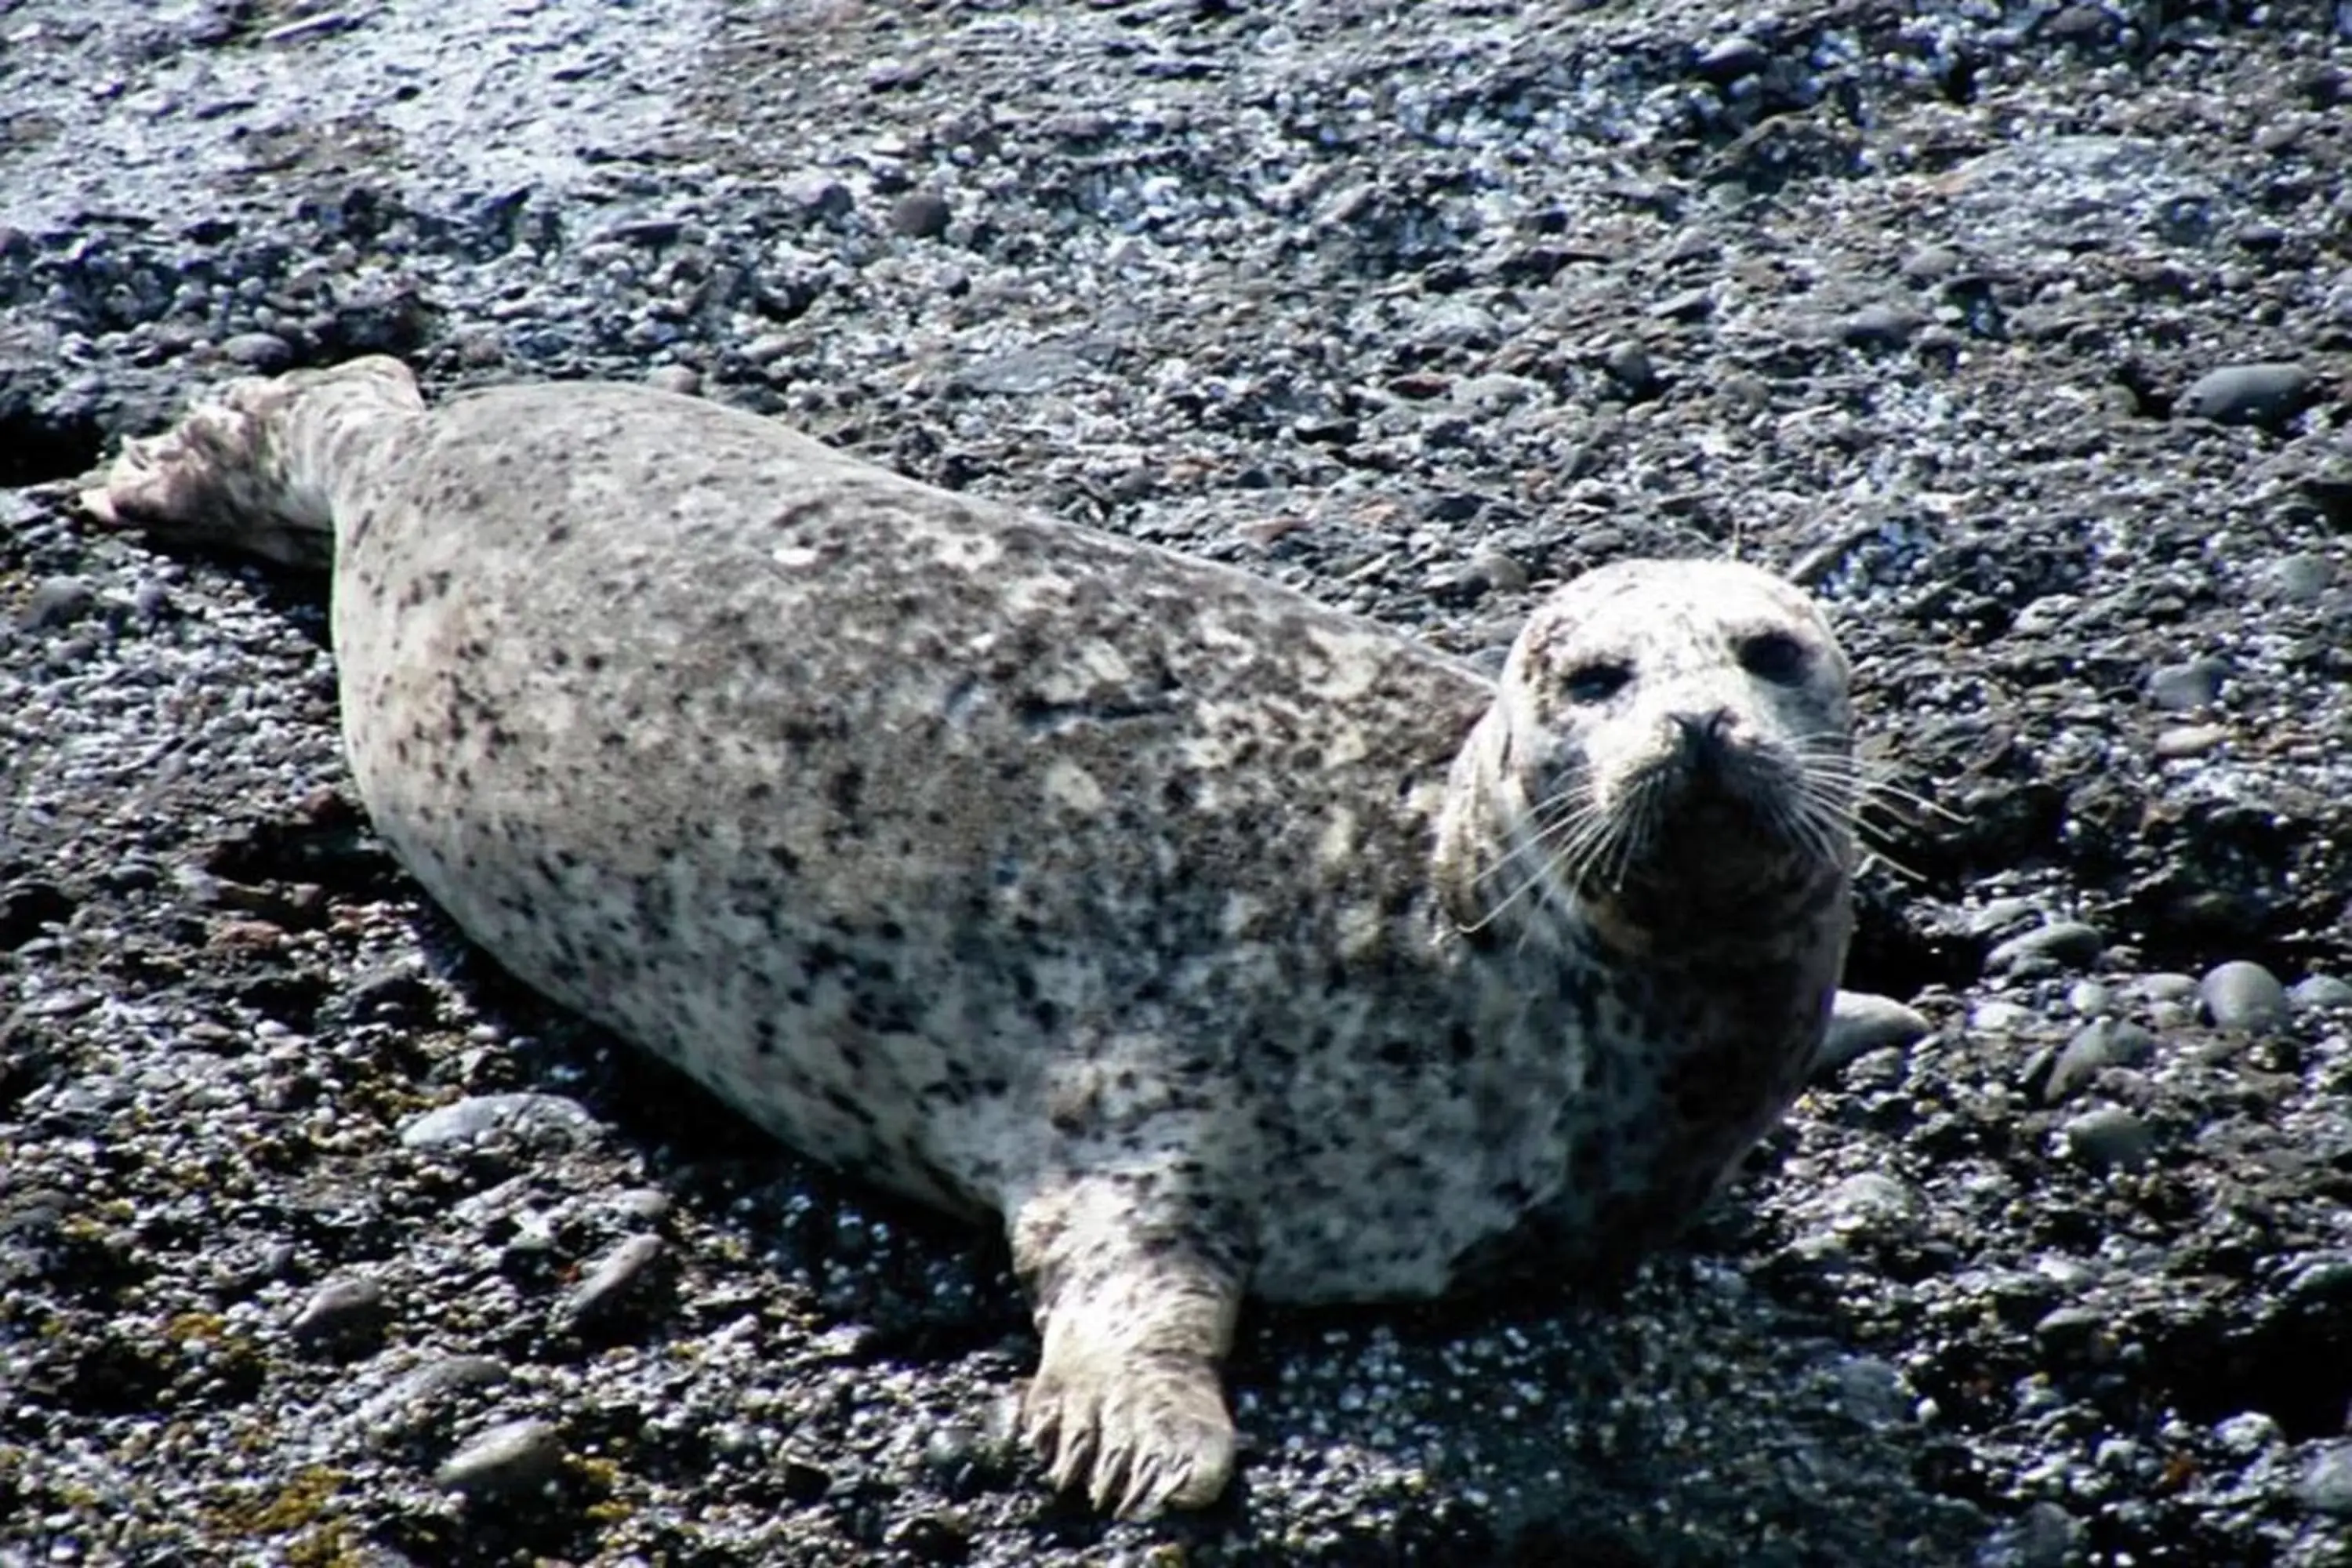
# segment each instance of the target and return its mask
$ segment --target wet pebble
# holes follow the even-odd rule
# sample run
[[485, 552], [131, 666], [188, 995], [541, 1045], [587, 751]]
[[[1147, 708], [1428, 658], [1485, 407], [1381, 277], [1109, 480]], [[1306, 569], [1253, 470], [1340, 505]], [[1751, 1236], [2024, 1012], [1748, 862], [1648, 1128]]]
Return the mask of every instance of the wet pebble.
[[655, 1267], [663, 1259], [667, 1246], [662, 1237], [647, 1233], [627, 1237], [610, 1249], [572, 1290], [565, 1303], [565, 1313], [577, 1321], [604, 1317], [625, 1304], [642, 1304], [661, 1272]]
[[660, 390], [681, 395], [694, 395], [700, 390], [701, 374], [692, 367], [679, 364], [668, 364], [656, 367], [646, 374], [646, 384]]
[[19, 625], [27, 631], [68, 626], [86, 617], [98, 604], [98, 593], [89, 583], [77, 576], [62, 575], [45, 578], [35, 586], [19, 616]]
[[2160, 710], [2176, 712], [2190, 712], [2217, 703], [2230, 668], [2222, 659], [2208, 657], [2158, 668], [2148, 676], [2147, 689], [2150, 701]]
[[2352, 1008], [2352, 983], [2333, 976], [2315, 974], [2307, 977], [2288, 990], [2286, 996], [2290, 1007], [2296, 1012], [2305, 1012]]
[[2114, 1011], [2114, 996], [2111, 987], [2098, 981], [2083, 978], [2069, 987], [2067, 994], [2068, 1006], [2077, 1015], [2087, 1018], [2104, 1016]]
[[289, 365], [294, 358], [293, 349], [286, 340], [274, 332], [247, 331], [232, 335], [220, 344], [221, 353], [227, 359], [248, 369], [264, 374], [275, 373]]
[[2065, 1123], [2063, 1131], [2068, 1152], [2077, 1160], [2095, 1169], [2131, 1168], [2144, 1163], [2153, 1155], [2155, 1142], [2153, 1131], [2135, 1113], [2118, 1107], [2104, 1107], [2077, 1116]]
[[2108, 1067], [2140, 1065], [2153, 1054], [2157, 1039], [2148, 1030], [2129, 1022], [2104, 1016], [2092, 1022], [2075, 1034], [2057, 1055], [2042, 1094], [2044, 1102], [2057, 1102], [2089, 1086], [2098, 1072]]
[[819, 172], [804, 172], [786, 177], [780, 184], [777, 192], [790, 206], [811, 217], [828, 219], [845, 216], [854, 208], [855, 201], [852, 193], [840, 181]]
[[2215, 724], [2200, 724], [2172, 727], [2159, 732], [2154, 742], [2154, 753], [2162, 760], [2178, 760], [2206, 755], [2228, 742], [2230, 732], [2226, 726]]
[[344, 1277], [327, 1281], [313, 1293], [289, 1326], [296, 1338], [310, 1345], [354, 1349], [378, 1339], [390, 1317], [389, 1302], [382, 1286], [373, 1279], [361, 1277]]
[[2130, 994], [2148, 1003], [2162, 1004], [2181, 1004], [2194, 1000], [2199, 994], [2200, 984], [2194, 976], [2176, 972], [2158, 972], [2142, 975], [2131, 982], [2128, 988]]
[[1922, 324], [1920, 316], [1905, 306], [1881, 303], [1865, 307], [1846, 317], [1839, 328], [1842, 340], [1854, 347], [1897, 348], [1908, 342]]
[[565, 1097], [532, 1092], [514, 1092], [469, 1097], [421, 1115], [404, 1129], [400, 1139], [404, 1147], [420, 1150], [473, 1142], [505, 1129], [523, 1134], [554, 1134], [578, 1142], [592, 1137], [597, 1124], [588, 1111], [576, 1101]]
[[2275, 362], [2225, 365], [2199, 377], [2181, 395], [2177, 407], [2185, 415], [2225, 425], [2257, 425], [2277, 429], [2295, 416], [2307, 403], [2315, 383], [2310, 372], [2298, 363]]
[[972, 1542], [970, 1524], [959, 1514], [948, 1510], [915, 1514], [887, 1531], [887, 1543], [919, 1562], [937, 1563], [961, 1563], [971, 1553]]
[[559, 1432], [548, 1422], [534, 1418], [520, 1418], [498, 1425], [479, 1434], [441, 1466], [434, 1477], [436, 1486], [478, 1497], [507, 1496], [534, 1490], [554, 1478], [561, 1469], [564, 1451]]
[[2036, 1342], [2046, 1354], [2057, 1359], [2072, 1359], [2079, 1356], [2103, 1338], [2107, 1327], [2107, 1315], [2091, 1307], [2069, 1304], [2050, 1310], [2035, 1322], [2032, 1332]]
[[2328, 1517], [2352, 1520], [2352, 1440], [2336, 1440], [2317, 1445], [2306, 1461], [2297, 1487], [2297, 1494], [2305, 1506]]
[[893, 233], [911, 238], [936, 238], [946, 232], [951, 218], [951, 209], [944, 197], [935, 191], [917, 189], [903, 195], [893, 205], [887, 223]]
[[2081, 921], [2057, 921], [1999, 943], [1987, 955], [1983, 965], [1987, 974], [2052, 973], [2063, 968], [2082, 968], [2095, 961], [2105, 949], [2105, 936], [2095, 927]]
[[1731, 34], [1715, 42], [1700, 52], [1695, 63], [1699, 74], [1715, 83], [1725, 84], [1762, 70], [1770, 59], [1769, 51], [1762, 45], [1746, 35]]
[[2018, 1518], [1996, 1530], [1977, 1559], [1978, 1568], [2065, 1568], [2078, 1562], [2086, 1527], [2060, 1504], [2044, 1500], [2032, 1504]]
[[2324, 595], [2333, 581], [2334, 568], [2326, 557], [2308, 552], [2286, 556], [2272, 563], [2264, 574], [2264, 584], [2271, 597], [2283, 602], [2299, 604], [2315, 602]]
[[2288, 1010], [2288, 995], [2280, 982], [2263, 965], [2247, 961], [2234, 961], [2220, 964], [2205, 975], [2200, 984], [2200, 994], [2206, 1014], [2215, 1026], [2226, 1029], [2254, 1031], [2263, 1029], [2284, 1017]]
[[2030, 1028], [2039, 1016], [2029, 1006], [2001, 999], [1990, 999], [1973, 1005], [1969, 1016], [1969, 1026], [1972, 1032], [1987, 1035], [2007, 1035], [2018, 1033]]
[[1927, 1018], [1904, 1004], [1880, 994], [1840, 991], [1835, 999], [1831, 1020], [1813, 1067], [1816, 1074], [1832, 1074], [1872, 1050], [1907, 1047], [1927, 1036], [1931, 1026]]

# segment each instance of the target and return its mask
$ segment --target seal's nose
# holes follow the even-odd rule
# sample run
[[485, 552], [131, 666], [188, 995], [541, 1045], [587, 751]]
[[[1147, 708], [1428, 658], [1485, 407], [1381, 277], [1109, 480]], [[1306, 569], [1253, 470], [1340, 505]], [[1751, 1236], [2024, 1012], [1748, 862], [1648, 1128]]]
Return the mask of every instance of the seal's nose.
[[1674, 715], [1674, 722], [1679, 731], [1685, 759], [1694, 767], [1709, 774], [1718, 770], [1729, 755], [1734, 720], [1729, 710], [1720, 708], [1703, 713], [1680, 712]]

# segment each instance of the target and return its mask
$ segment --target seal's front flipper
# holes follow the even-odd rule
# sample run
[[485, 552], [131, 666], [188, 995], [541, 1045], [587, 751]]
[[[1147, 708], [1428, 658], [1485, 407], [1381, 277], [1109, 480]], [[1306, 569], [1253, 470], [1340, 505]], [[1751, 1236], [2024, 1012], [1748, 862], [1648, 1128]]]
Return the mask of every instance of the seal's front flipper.
[[82, 493], [83, 507], [104, 522], [196, 543], [235, 549], [289, 565], [325, 568], [331, 561], [336, 489], [353, 483], [369, 451], [403, 419], [424, 412], [415, 381], [404, 366], [387, 356], [367, 356], [330, 369], [236, 380], [196, 406], [170, 431], [152, 439], [127, 441], [100, 485]]
[[1013, 1261], [1031, 1296], [1044, 1342], [1039, 1369], [1022, 1403], [1023, 1436], [1043, 1458], [1057, 1488], [1082, 1487], [1095, 1506], [1130, 1519], [1210, 1503], [1222, 1492], [1233, 1468], [1236, 1440], [1216, 1370], [1232, 1342], [1245, 1272], [1232, 1216], [1191, 1200], [1177, 1172], [1132, 1167], [1075, 1173], [1043, 1186], [1016, 1208], [1012, 1220]]

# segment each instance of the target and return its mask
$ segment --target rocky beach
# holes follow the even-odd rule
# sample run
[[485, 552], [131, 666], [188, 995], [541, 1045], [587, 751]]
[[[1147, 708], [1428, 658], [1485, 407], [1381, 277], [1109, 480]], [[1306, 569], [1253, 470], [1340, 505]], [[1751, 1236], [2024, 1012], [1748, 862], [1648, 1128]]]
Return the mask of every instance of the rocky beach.
[[[830, 0], [0, 0], [0, 1564], [294, 1564], [1591, 1565], [1594, 1568], [2336, 1568], [2352, 1560], [2352, 13], [2326, 0], [1828, 0], [1774, 5], [1118, 0], [1045, 5]], [[1739, 554], [1803, 581], [1836, 618], [1885, 795], [1847, 984], [1904, 1004], [1852, 1033], [1698, 1229], [1622, 1287], [1246, 1319], [1228, 1382], [1245, 1447], [1235, 1486], [1202, 1514], [1111, 1524], [1051, 1492], [1006, 1424], [1037, 1347], [1001, 1241], [800, 1163], [682, 1079], [533, 997], [467, 944], [372, 837], [340, 757], [324, 580], [107, 531], [75, 499], [104, 460], [226, 378], [375, 353], [404, 357], [435, 394], [527, 378], [640, 379], [767, 414], [919, 479], [1246, 568], [1490, 664], [1549, 586], [1623, 556]]]

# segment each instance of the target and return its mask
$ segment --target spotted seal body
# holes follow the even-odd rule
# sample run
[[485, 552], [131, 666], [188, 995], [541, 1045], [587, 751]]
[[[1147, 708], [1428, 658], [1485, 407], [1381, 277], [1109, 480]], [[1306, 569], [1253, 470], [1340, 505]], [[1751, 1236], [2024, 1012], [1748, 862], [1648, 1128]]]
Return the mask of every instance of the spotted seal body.
[[1633, 563], [1581, 578], [1536, 611], [1498, 680], [1248, 574], [929, 489], [726, 407], [637, 387], [550, 384], [461, 395], [427, 413], [404, 367], [381, 359], [234, 387], [159, 442], [132, 445], [90, 505], [104, 516], [333, 567], [333, 630], [349, 760], [376, 827], [432, 896], [518, 977], [684, 1068], [794, 1147], [932, 1204], [1003, 1216], [1044, 1341], [1024, 1420], [1056, 1479], [1129, 1513], [1209, 1500], [1231, 1471], [1234, 1435], [1216, 1378], [1244, 1290], [1298, 1301], [1433, 1296], [1502, 1258], [1572, 1271], [1671, 1234], [1786, 1106], [1822, 1032], [1848, 931], [1845, 667], [1821, 617], [1793, 587], [1731, 563]]

